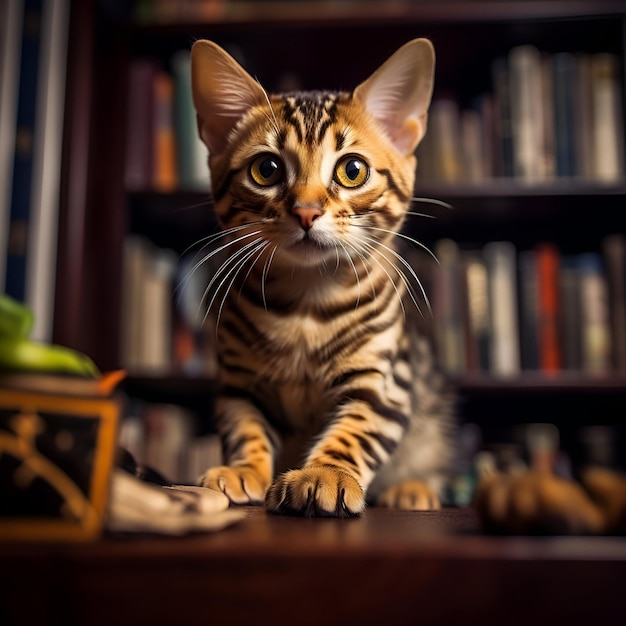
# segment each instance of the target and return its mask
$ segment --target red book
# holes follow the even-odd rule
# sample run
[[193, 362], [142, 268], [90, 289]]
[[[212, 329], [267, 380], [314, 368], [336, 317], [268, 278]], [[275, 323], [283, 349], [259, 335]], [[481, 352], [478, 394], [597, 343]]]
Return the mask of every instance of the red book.
[[555, 372], [561, 370], [561, 353], [559, 341], [559, 322], [560, 310], [559, 287], [559, 277], [560, 257], [558, 249], [554, 245], [545, 243], [536, 246], [536, 261], [538, 285], [539, 355], [540, 369], [546, 372]]

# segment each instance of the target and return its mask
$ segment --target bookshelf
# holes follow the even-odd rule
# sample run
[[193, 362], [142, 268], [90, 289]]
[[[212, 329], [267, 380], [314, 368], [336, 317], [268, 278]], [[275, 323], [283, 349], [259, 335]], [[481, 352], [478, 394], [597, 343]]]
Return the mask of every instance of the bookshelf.
[[[154, 244], [181, 253], [200, 236], [215, 230], [205, 192], [185, 190], [161, 193], [150, 187], [130, 190], [125, 186], [124, 160], [130, 123], [127, 104], [129, 68], [135, 59], [150, 58], [167, 69], [174, 54], [202, 36], [242, 52], [246, 66], [270, 91], [296, 76], [302, 88], [350, 88], [364, 78], [403, 42], [420, 35], [432, 39], [437, 50], [436, 99], [453, 97], [460, 108], [470, 107], [476, 96], [492, 89], [491, 64], [518, 46], [531, 44], [547, 56], [562, 53], [611, 54], [620, 60], [619, 87], [623, 124], [626, 45], [626, 1], [556, 0], [551, 1], [342, 3], [288, 2], [213, 2], [214, 12], [199, 17], [183, 12], [167, 18], [145, 17], [138, 22], [125, 2], [77, 2], [72, 5], [69, 76], [62, 178], [62, 197], [55, 325], [55, 341], [89, 352], [104, 370], [120, 366], [123, 248], [127, 234], [142, 234]], [[442, 238], [451, 238], [462, 247], [480, 247], [492, 241], [511, 241], [519, 251], [545, 241], [555, 243], [563, 254], [598, 253], [607, 234], [623, 233], [626, 181], [623, 176], [610, 182], [564, 177], [528, 182], [515, 178], [494, 177], [480, 182], [419, 180], [414, 194], [447, 202], [455, 208], [426, 207], [437, 218], [408, 224], [409, 232], [430, 245]], [[548, 420], [567, 429], [598, 422], [618, 427], [626, 405], [626, 374], [611, 371], [601, 377], [569, 372], [555, 376], [523, 371], [512, 379], [495, 379], [487, 373], [471, 373], [457, 377], [463, 419], [479, 423], [496, 437], [509, 424]], [[177, 402], [196, 410], [209, 405], [215, 388], [213, 378], [202, 375], [190, 378], [173, 371], [154, 375], [131, 371], [126, 390], [137, 397]]]

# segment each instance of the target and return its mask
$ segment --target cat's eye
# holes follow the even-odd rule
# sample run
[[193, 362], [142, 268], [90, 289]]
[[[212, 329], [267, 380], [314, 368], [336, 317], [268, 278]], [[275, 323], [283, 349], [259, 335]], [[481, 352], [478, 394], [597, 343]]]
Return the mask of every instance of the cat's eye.
[[361, 186], [367, 181], [370, 172], [369, 167], [363, 159], [355, 156], [348, 156], [341, 159], [337, 164], [335, 170], [335, 181], [344, 187], [349, 188], [353, 188]]
[[271, 186], [277, 184], [282, 180], [284, 170], [282, 162], [277, 156], [266, 154], [256, 158], [252, 163], [250, 167], [250, 175], [254, 182], [262, 186]]

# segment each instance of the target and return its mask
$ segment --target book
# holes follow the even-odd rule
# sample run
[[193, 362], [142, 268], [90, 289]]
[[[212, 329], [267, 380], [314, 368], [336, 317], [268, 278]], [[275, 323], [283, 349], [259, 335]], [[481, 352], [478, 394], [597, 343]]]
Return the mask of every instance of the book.
[[431, 134], [429, 146], [432, 150], [432, 155], [435, 179], [452, 183], [460, 182], [464, 179], [460, 127], [460, 122], [458, 104], [452, 99], [443, 98], [435, 101], [431, 104], [429, 116], [429, 133]]
[[626, 237], [622, 234], [614, 234], [603, 239], [602, 246], [606, 271], [608, 291], [612, 365], [615, 372], [626, 373]]
[[511, 130], [513, 147], [513, 174], [521, 180], [531, 182], [544, 179], [546, 175], [543, 144], [544, 131], [541, 56], [538, 49], [530, 44], [514, 47], [509, 53]]
[[553, 100], [555, 139], [556, 175], [563, 177], [573, 177], [578, 174], [577, 165], [576, 128], [577, 124], [575, 104], [576, 100], [576, 83], [577, 77], [575, 55], [563, 52], [552, 55], [553, 87]]
[[121, 355], [123, 366], [131, 371], [155, 374], [169, 371], [172, 364], [172, 333], [173, 281], [176, 269], [176, 256], [173, 251], [158, 248], [142, 236], [130, 236], [125, 240], [123, 260]]
[[569, 255], [561, 258], [559, 283], [560, 287], [560, 340], [562, 360], [562, 369], [569, 371], [582, 371], [582, 334], [581, 311], [580, 278], [577, 257]]
[[497, 152], [496, 143], [497, 141], [494, 114], [494, 100], [493, 95], [489, 93], [485, 93], [478, 97], [475, 107], [479, 112], [481, 125], [481, 132], [482, 136], [481, 140], [483, 167], [484, 174], [486, 178], [494, 178], [496, 167], [494, 161]]
[[27, 269], [25, 289], [26, 301], [33, 312], [35, 321], [31, 336], [36, 341], [50, 341], [52, 337], [56, 273], [57, 245], [63, 139], [68, 39], [69, 34], [70, 0], [48, 0], [43, 4], [39, 73], [37, 91], [37, 108], [33, 152], [33, 177], [31, 183], [31, 203], [26, 265]]
[[495, 241], [485, 245], [483, 251], [489, 278], [489, 295], [491, 330], [490, 371], [495, 376], [508, 377], [517, 375], [520, 371], [520, 357], [518, 327], [518, 310], [516, 264], [516, 251], [514, 246], [511, 242], [503, 241]]
[[495, 158], [496, 169], [495, 176], [510, 177], [514, 175], [514, 154], [510, 94], [510, 83], [508, 63], [506, 57], [498, 57], [491, 63], [491, 71], [494, 96], [494, 124], [497, 138]]
[[176, 154], [179, 174], [180, 188], [184, 190], [203, 191], [209, 192], [210, 185], [210, 176], [208, 168], [208, 152], [206, 147], [199, 137], [197, 127], [196, 114], [192, 99], [190, 55], [188, 50], [180, 50], [173, 56], [171, 62], [174, 80], [174, 104], [173, 108], [175, 137], [176, 141]]
[[152, 156], [154, 152], [154, 83], [158, 65], [153, 59], [138, 58], [130, 62], [128, 72], [128, 95], [126, 135], [125, 176], [125, 187], [131, 191], [150, 190], [152, 183]]
[[142, 286], [147, 270], [152, 245], [144, 238], [139, 236], [129, 236], [124, 240], [122, 262], [121, 308], [120, 357], [122, 366], [131, 371], [139, 370], [142, 365], [142, 349], [143, 297]]
[[559, 337], [559, 320], [560, 312], [559, 289], [559, 252], [554, 244], [543, 243], [536, 246], [536, 261], [538, 301], [537, 307], [538, 313], [539, 362], [541, 371], [548, 373], [555, 373], [561, 369], [561, 357]]
[[623, 107], [621, 99], [621, 82], [619, 76], [619, 62], [616, 55], [605, 53], [591, 55], [591, 71], [592, 114], [593, 124], [592, 133], [593, 155], [593, 179], [604, 182], [619, 182], [624, 177], [624, 168]]
[[539, 301], [536, 254], [535, 250], [520, 251], [518, 262], [519, 284], [520, 356], [522, 370], [540, 370], [539, 345]]
[[593, 161], [593, 148], [592, 133], [593, 119], [592, 110], [593, 88], [591, 82], [591, 59], [589, 54], [583, 53], [577, 53], [575, 57], [576, 62], [575, 107], [575, 115], [577, 122], [575, 131], [576, 135], [577, 155], [576, 153], [578, 175], [585, 180], [594, 180]]
[[542, 153], [540, 156], [543, 162], [543, 168], [546, 179], [551, 180], [556, 174], [555, 134], [554, 101], [554, 85], [552, 71], [552, 63], [551, 56], [547, 54], [543, 54], [541, 60], [541, 78], [542, 108], [543, 124]]
[[23, 0], [7, 0], [0, 4], [0, 136], [2, 140], [0, 144], [0, 292], [5, 292], [6, 268], [6, 254], [10, 220], [11, 198], [11, 185], [13, 174], [13, 162], [16, 130], [20, 63], [21, 63], [21, 41], [23, 10]]
[[487, 268], [480, 252], [476, 251], [462, 251], [467, 315], [466, 334], [466, 358], [468, 371], [478, 371], [487, 372], [489, 368], [490, 328], [488, 281]]
[[187, 452], [190, 446], [195, 426], [193, 415], [178, 405], [149, 403], [145, 405], [141, 417], [144, 429], [143, 451], [139, 459], [141, 463], [157, 471], [171, 483], [180, 483], [186, 481], [187, 477], [186, 460]]
[[153, 131], [154, 137], [153, 141], [154, 151], [153, 155], [152, 188], [160, 193], [169, 193], [175, 191], [179, 186], [177, 161], [176, 156], [176, 142], [173, 123], [173, 107], [174, 85], [172, 76], [164, 71], [158, 71], [154, 77], [154, 103], [155, 111], [153, 123]]
[[171, 250], [156, 248], [149, 260], [147, 270], [142, 287], [143, 296], [142, 341], [141, 368], [154, 373], [170, 371], [172, 361], [172, 334], [173, 278], [175, 274], [176, 262], [176, 255]]
[[33, 180], [33, 157], [35, 141], [35, 128], [37, 116], [37, 101], [41, 40], [41, 29], [43, 10], [43, 0], [25, 0], [21, 44], [18, 98], [15, 138], [13, 146], [13, 164], [8, 232], [5, 283], [5, 293], [23, 303], [26, 299], [26, 282], [29, 230]]
[[460, 257], [457, 243], [449, 239], [442, 239], [435, 244], [434, 250], [440, 264], [435, 270], [434, 301], [433, 306], [435, 322], [435, 329], [440, 362], [449, 374], [456, 375], [463, 373], [465, 369], [464, 336], [463, 321], [463, 304], [460, 297], [461, 292]]
[[480, 114], [477, 110], [468, 109], [461, 112], [460, 117], [461, 142], [463, 161], [462, 168], [464, 181], [475, 184], [482, 182], [487, 178], [485, 156], [484, 156], [482, 122]]
[[579, 254], [578, 263], [580, 275], [581, 313], [582, 347], [582, 360], [583, 370], [590, 374], [605, 374], [610, 368], [610, 338], [607, 285], [600, 254], [596, 253]]
[[[3, 188], [3, 203], [10, 196], [8, 235], [5, 228], [0, 239], [6, 242], [6, 264], [2, 261], [4, 291], [16, 299], [27, 304], [34, 314], [35, 323], [31, 336], [37, 341], [49, 341], [52, 334], [60, 180], [69, 12], [69, 2], [65, 0], [24, 0], [23, 9], [20, 53], [13, 58], [20, 58], [17, 104], [7, 84], [6, 100], [8, 108], [2, 122], [13, 153], [9, 158], [7, 145], [3, 150], [2, 181], [7, 184]], [[9, 128], [10, 118], [14, 119], [14, 128]], [[14, 3], [8, 10], [18, 11]], [[21, 21], [12, 14], [15, 23]], [[1, 212], [6, 216], [6, 204]], [[12, 157], [12, 165], [5, 161]]]

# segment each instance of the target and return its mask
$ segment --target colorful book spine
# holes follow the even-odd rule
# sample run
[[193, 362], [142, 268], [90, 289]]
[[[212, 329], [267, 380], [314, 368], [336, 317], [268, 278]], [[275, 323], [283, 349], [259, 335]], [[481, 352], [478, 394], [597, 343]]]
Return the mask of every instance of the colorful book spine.
[[559, 290], [559, 253], [555, 245], [549, 244], [541, 244], [536, 247], [536, 263], [538, 291], [538, 326], [540, 357], [540, 369], [547, 373], [557, 373], [561, 368], [561, 355], [559, 339], [559, 317], [560, 313]]
[[208, 191], [210, 186], [210, 177], [208, 167], [208, 155], [207, 148], [199, 138], [195, 111], [192, 99], [190, 56], [188, 51], [183, 50], [176, 53], [172, 59], [172, 65], [174, 81], [174, 128], [176, 143], [176, 154], [181, 190]]
[[173, 124], [173, 105], [174, 85], [172, 76], [164, 71], [158, 71], [155, 77], [154, 87], [155, 109], [154, 127], [153, 182], [153, 189], [162, 193], [169, 193], [174, 191], [179, 187], [178, 174], [178, 169], [176, 157], [176, 143]]

